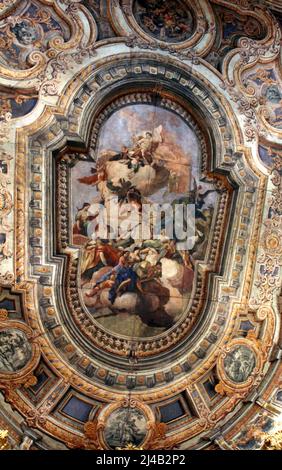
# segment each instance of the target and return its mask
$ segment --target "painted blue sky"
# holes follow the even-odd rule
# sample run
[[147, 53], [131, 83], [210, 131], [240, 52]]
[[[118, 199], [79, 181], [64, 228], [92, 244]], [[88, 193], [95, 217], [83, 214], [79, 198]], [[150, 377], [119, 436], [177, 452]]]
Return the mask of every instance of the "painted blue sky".
[[192, 166], [197, 166], [198, 162], [199, 150], [198, 140], [193, 130], [178, 116], [172, 112], [152, 105], [137, 104], [128, 106], [121, 109], [113, 114], [102, 127], [101, 129], [97, 154], [105, 150], [114, 150], [119, 151], [123, 145], [130, 146], [132, 143], [132, 136], [139, 134], [145, 131], [151, 131], [161, 125], [164, 127], [164, 134], [169, 133], [171, 138], [180, 146], [185, 156], [192, 159]]
[[[187, 157], [187, 162], [191, 163], [193, 176], [198, 180], [199, 176], [198, 168], [199, 166], [199, 146], [197, 137], [192, 129], [177, 115], [170, 111], [151, 105], [136, 104], [127, 106], [115, 112], [105, 123], [101, 129], [98, 141], [97, 152], [97, 158], [104, 150], [120, 151], [123, 145], [131, 147], [132, 143], [132, 137], [146, 131], [151, 131], [161, 125], [163, 126], [163, 133], [164, 139], [175, 143], [180, 149], [183, 161]], [[91, 167], [95, 167], [95, 163], [80, 162], [72, 169], [72, 186], [75, 190], [72, 195], [72, 212], [74, 217], [79, 207], [80, 209], [85, 201], [91, 203], [99, 198], [99, 194], [95, 187], [82, 184], [76, 180], [82, 176], [89, 176]], [[163, 197], [165, 190], [161, 189], [154, 195], [150, 197], [151, 202], [156, 202]]]

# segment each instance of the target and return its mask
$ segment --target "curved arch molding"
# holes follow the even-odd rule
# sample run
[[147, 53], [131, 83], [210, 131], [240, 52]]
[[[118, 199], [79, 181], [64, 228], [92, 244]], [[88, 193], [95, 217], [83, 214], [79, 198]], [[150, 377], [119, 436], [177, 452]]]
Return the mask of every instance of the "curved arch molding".
[[[5, 104], [0, 121], [0, 254], [1, 258], [0, 279], [0, 388], [5, 398], [4, 413], [0, 413], [0, 427], [7, 428], [14, 447], [54, 448], [110, 449], [132, 445], [146, 449], [229, 449], [262, 448], [264, 428], [273, 428], [281, 409], [281, 344], [280, 305], [282, 245], [281, 204], [281, 112], [279, 46], [281, 36], [276, 5], [261, 9], [246, 1], [234, 2], [198, 0], [191, 2], [180, 27], [173, 23], [173, 13], [165, 7], [160, 17], [142, 7], [142, 2], [112, 0], [107, 2], [28, 0], [5, 2], [0, 7], [0, 41], [9, 41], [0, 51], [0, 101]], [[85, 202], [77, 191], [90, 195], [96, 191], [93, 183], [78, 186], [78, 178], [93, 175], [101, 163], [101, 150], [109, 150], [102, 138], [119, 115], [132, 120], [131, 127], [137, 132], [133, 117], [141, 114], [141, 108], [149, 115], [139, 119], [142, 130], [153, 108], [155, 128], [162, 129], [162, 156], [169, 138], [168, 123], [172, 137], [177, 126], [198, 144], [189, 167], [183, 166], [184, 178], [190, 181], [190, 195], [197, 182], [211, 194], [212, 212], [200, 213], [203, 221], [211, 213], [204, 253], [192, 253], [192, 264], [185, 268], [192, 281], [181, 291], [183, 308], [172, 318], [165, 309], [165, 320], [145, 320], [147, 311], [139, 310], [134, 318], [142, 328], [134, 333], [127, 327], [133, 320], [116, 310], [111, 323], [99, 320], [102, 307], [93, 310], [94, 294], [88, 295], [83, 268], [89, 245], [89, 232], [75, 232], [77, 205], [73, 199], [77, 196], [81, 207]], [[106, 168], [131, 169], [129, 161], [121, 168], [120, 157], [112, 152]], [[143, 169], [161, 173], [160, 162], [153, 167], [139, 161], [130, 177]], [[174, 1], [180, 16], [186, 8], [186, 0]], [[120, 436], [118, 423], [127, 418], [127, 432]], [[139, 297], [146, 305], [145, 280]], [[147, 188], [146, 198], [158, 191]]]

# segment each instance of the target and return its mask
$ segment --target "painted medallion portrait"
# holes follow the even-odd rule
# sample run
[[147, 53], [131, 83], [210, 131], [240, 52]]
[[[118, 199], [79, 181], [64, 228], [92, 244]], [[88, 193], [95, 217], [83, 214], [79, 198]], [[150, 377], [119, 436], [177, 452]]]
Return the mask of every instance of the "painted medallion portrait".
[[169, 1], [163, 0], [135, 0], [134, 5], [134, 15], [137, 22], [148, 34], [160, 40], [168, 42], [179, 42], [184, 41], [191, 37], [195, 27], [193, 17], [185, 1], [183, 0], [173, 0]]
[[113, 449], [118, 448], [124, 448], [130, 444], [136, 447], [141, 446], [147, 434], [147, 422], [145, 416], [140, 409], [123, 408], [115, 411], [110, 415], [105, 428], [104, 433], [105, 440], [108, 446]]
[[224, 360], [224, 369], [229, 379], [237, 383], [242, 383], [246, 381], [249, 377], [254, 369], [256, 365], [256, 358], [254, 352], [249, 348], [245, 346], [240, 345], [235, 348], [230, 352], [226, 356]]
[[0, 331], [0, 372], [14, 372], [19, 370], [23, 368], [28, 362], [31, 358], [32, 353], [32, 349], [30, 344], [24, 332], [13, 328]]
[[[144, 104], [134, 104], [115, 111], [101, 127], [96, 150], [96, 161], [80, 161], [73, 167], [71, 175], [72, 229], [73, 245], [80, 247], [79, 271], [80, 296], [85, 307], [99, 324], [112, 333], [137, 338], [154, 336], [162, 333], [174, 326], [187, 310], [194, 284], [197, 261], [205, 259], [214, 211], [218, 195], [214, 187], [200, 179], [200, 147], [196, 133], [179, 115], [160, 107]], [[193, 208], [191, 216], [188, 208]]]

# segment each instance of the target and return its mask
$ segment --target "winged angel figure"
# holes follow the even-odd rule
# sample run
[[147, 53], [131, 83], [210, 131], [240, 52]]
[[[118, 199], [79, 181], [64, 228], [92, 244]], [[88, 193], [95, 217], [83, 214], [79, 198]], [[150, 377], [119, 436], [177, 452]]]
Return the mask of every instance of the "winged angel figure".
[[[174, 324], [175, 320], [181, 312], [192, 288], [194, 273], [194, 265], [191, 253], [185, 253], [179, 250], [175, 236], [170, 240], [164, 233], [161, 221], [159, 239], [150, 236], [146, 239], [138, 239], [132, 235], [106, 239], [93, 236], [98, 227], [95, 214], [92, 209], [93, 202], [85, 202], [77, 213], [73, 232], [75, 237], [80, 237], [79, 244], [83, 245], [82, 256], [80, 264], [82, 290], [84, 303], [97, 320], [107, 327], [113, 328], [113, 319], [121, 313], [138, 319], [140, 331], [144, 331], [144, 325], [163, 331]], [[127, 207], [132, 206], [141, 216], [144, 203], [161, 200], [168, 189], [171, 194], [172, 205], [178, 196], [183, 195], [183, 188], [188, 190], [188, 204], [193, 199], [198, 205], [199, 212], [204, 204], [202, 194], [194, 181], [194, 190], [189, 189], [189, 166], [186, 157], [161, 124], [152, 130], [146, 130], [133, 136], [130, 145], [123, 145], [119, 151], [107, 150], [100, 153], [96, 165], [90, 169], [90, 174], [77, 178], [80, 184], [89, 186], [91, 195], [91, 187], [95, 188], [95, 195], [106, 214], [110, 214], [110, 209], [113, 199], [118, 202], [120, 222], [125, 223], [128, 216]], [[171, 183], [172, 171], [178, 181], [176, 185]]]

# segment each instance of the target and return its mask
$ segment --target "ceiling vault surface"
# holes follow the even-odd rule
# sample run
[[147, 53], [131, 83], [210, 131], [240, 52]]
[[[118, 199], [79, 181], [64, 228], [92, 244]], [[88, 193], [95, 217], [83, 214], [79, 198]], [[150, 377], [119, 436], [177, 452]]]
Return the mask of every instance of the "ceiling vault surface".
[[62, 450], [73, 449], [98, 450], [133, 449], [157, 450], [253, 450], [282, 448], [281, 280], [282, 260], [282, 97], [281, 41], [282, 3], [277, 0], [0, 0], [0, 449]]

